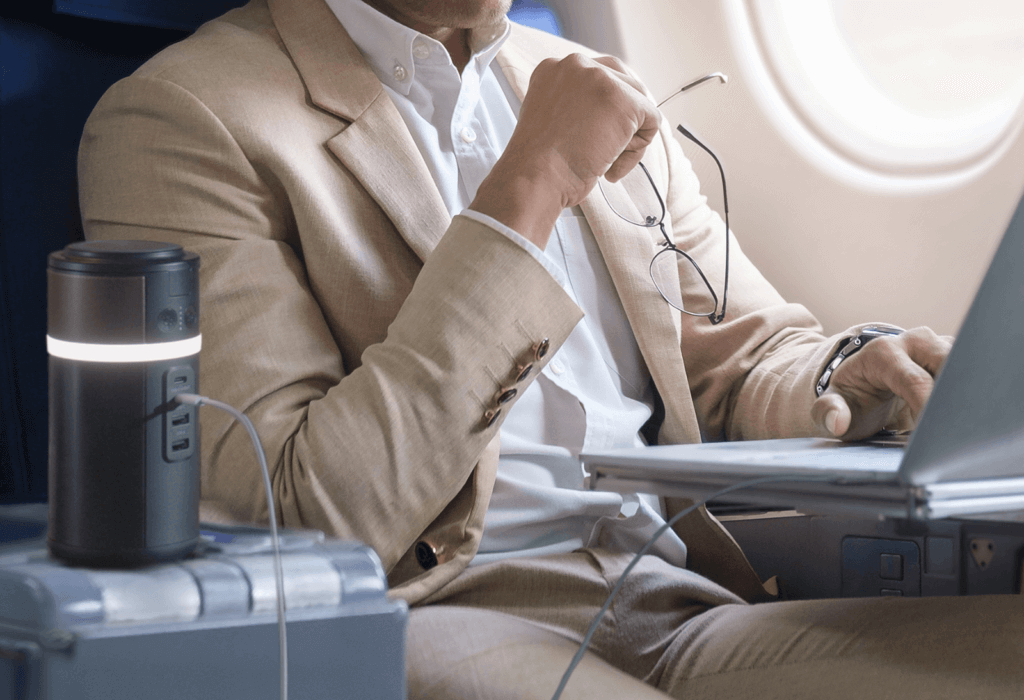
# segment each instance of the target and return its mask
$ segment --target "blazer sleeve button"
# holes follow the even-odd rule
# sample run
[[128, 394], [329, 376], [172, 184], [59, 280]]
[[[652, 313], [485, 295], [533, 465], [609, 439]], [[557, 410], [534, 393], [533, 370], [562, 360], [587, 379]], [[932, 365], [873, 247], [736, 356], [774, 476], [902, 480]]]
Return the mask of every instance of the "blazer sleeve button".
[[503, 390], [496, 398], [496, 402], [499, 406], [509, 402], [518, 394], [518, 390], [513, 387]]
[[425, 541], [418, 541], [415, 546], [415, 554], [417, 561], [424, 570], [428, 570], [437, 566], [438, 562], [435, 548], [429, 543]]
[[518, 368], [518, 374], [515, 381], [518, 383], [523, 381], [529, 376], [533, 369], [533, 363], [529, 363], [524, 366], [520, 365]]
[[543, 340], [534, 346], [534, 351], [536, 360], [541, 360], [548, 354], [550, 347], [550, 342], [549, 338], [544, 338]]
[[485, 427], [488, 428], [492, 426], [496, 422], [500, 416], [501, 412], [501, 408], [496, 408], [487, 410], [484, 414]]

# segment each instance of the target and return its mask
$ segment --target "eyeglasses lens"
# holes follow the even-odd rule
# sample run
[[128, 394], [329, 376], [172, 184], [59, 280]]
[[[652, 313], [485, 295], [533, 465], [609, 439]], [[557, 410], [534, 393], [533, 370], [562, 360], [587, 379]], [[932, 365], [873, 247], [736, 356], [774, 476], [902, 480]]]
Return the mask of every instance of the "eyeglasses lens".
[[[612, 184], [600, 178], [598, 185], [608, 205], [617, 216], [632, 224], [647, 228], [659, 227], [663, 241], [660, 249], [650, 263], [650, 272], [653, 283], [664, 300], [676, 309], [692, 316], [706, 316], [714, 323], [719, 323], [724, 315], [718, 313], [718, 298], [710, 282], [695, 260], [686, 252], [673, 246], [663, 224], [666, 213], [664, 201], [645, 165], [641, 162], [617, 183]], [[694, 291], [690, 298], [683, 299], [680, 287]], [[728, 267], [728, 247], [725, 260]]]
[[[651, 279], [665, 301], [677, 309], [691, 315], [710, 316], [717, 310], [717, 296], [709, 281], [694, 260], [683, 251], [675, 248], [663, 248], [652, 260], [650, 267]], [[690, 290], [687, 299], [683, 299], [680, 287]]]
[[610, 183], [602, 178], [598, 181], [602, 194], [612, 210], [616, 215], [634, 225], [646, 227], [658, 226], [664, 219], [665, 215], [664, 205], [657, 190], [649, 176], [642, 162], [616, 183]]

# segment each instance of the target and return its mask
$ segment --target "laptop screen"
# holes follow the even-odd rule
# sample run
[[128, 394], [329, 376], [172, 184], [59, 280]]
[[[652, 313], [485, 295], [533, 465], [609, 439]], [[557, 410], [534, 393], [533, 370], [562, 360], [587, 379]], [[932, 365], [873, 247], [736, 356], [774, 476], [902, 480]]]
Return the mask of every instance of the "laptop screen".
[[985, 478], [1024, 476], [1024, 203], [1021, 199], [970, 308], [908, 447], [900, 470], [901, 478], [906, 482], [917, 484]]

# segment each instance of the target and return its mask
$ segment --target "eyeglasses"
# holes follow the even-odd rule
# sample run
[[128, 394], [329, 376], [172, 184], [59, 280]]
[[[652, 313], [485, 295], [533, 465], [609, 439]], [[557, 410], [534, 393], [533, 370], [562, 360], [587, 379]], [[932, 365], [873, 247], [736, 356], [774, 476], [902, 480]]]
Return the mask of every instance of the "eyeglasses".
[[[720, 311], [718, 297], [706, 275], [691, 255], [675, 246], [664, 225], [666, 210], [664, 201], [647, 168], [642, 162], [620, 182], [634, 194], [634, 198], [612, 197], [598, 181], [599, 187], [611, 210], [620, 218], [634, 225], [646, 228], [659, 227], [663, 238], [661, 248], [652, 259], [649, 268], [652, 281], [662, 298], [675, 309], [690, 316], [705, 317], [715, 326], [724, 319], [726, 311], [729, 271], [729, 219], [726, 184], [724, 170], [717, 156], [688, 130], [679, 124], [677, 130], [711, 156], [718, 167], [722, 182], [725, 223], [725, 266], [723, 290]], [[670, 282], [675, 276], [666, 270], [664, 266], [674, 263], [677, 271], [684, 260], [688, 262], [705, 285], [712, 304], [711, 311], [696, 311], [685, 308], [678, 287]], [[729, 79], [721, 73], [712, 73], [682, 87], [667, 99], [658, 104], [659, 108], [670, 99], [708, 80], [718, 78], [723, 84]], [[646, 177], [646, 184], [641, 182], [630, 186], [627, 181], [638, 177]]]

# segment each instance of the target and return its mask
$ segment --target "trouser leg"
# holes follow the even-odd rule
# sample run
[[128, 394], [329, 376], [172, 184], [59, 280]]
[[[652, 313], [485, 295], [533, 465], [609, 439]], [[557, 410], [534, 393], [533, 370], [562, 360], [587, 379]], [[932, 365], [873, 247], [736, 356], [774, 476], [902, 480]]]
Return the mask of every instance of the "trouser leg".
[[710, 609], [682, 629], [658, 665], [658, 686], [676, 698], [750, 700], [830, 698], [836, 700], [891, 698], [1018, 700], [1024, 697], [1024, 598], [1017, 596], [981, 596], [953, 598], [872, 598], [781, 602], [747, 606], [722, 606]]
[[[648, 556], [634, 571], [596, 633], [590, 652], [575, 673], [564, 698], [604, 698], [661, 697], [641, 680], [677, 698], [786, 699], [941, 698], [1024, 698], [1024, 598], [1016, 596], [898, 599], [893, 598], [802, 601], [749, 605], [707, 580]], [[435, 604], [412, 610], [408, 655], [410, 698], [550, 698], [589, 624], [630, 557], [597, 550], [556, 557], [514, 561], [469, 570], [437, 595]]]
[[[562, 634], [515, 617], [485, 609], [435, 605], [411, 610], [407, 655], [409, 700], [550, 700], [579, 645]], [[572, 676], [562, 696], [563, 700], [598, 700], [605, 698], [636, 700], [670, 700], [669, 696], [633, 677], [591, 652], [583, 660]]]
[[[564, 556], [514, 560], [469, 570], [433, 598], [434, 603], [411, 610], [407, 659], [410, 698], [465, 699], [474, 698], [551, 698], [595, 614], [600, 609], [630, 556], [587, 551]], [[628, 580], [628, 585], [600, 625], [588, 652], [568, 683], [563, 699], [668, 698], [643, 680], [684, 623], [714, 604], [739, 601], [735, 596], [691, 572], [678, 569], [649, 556]]]

